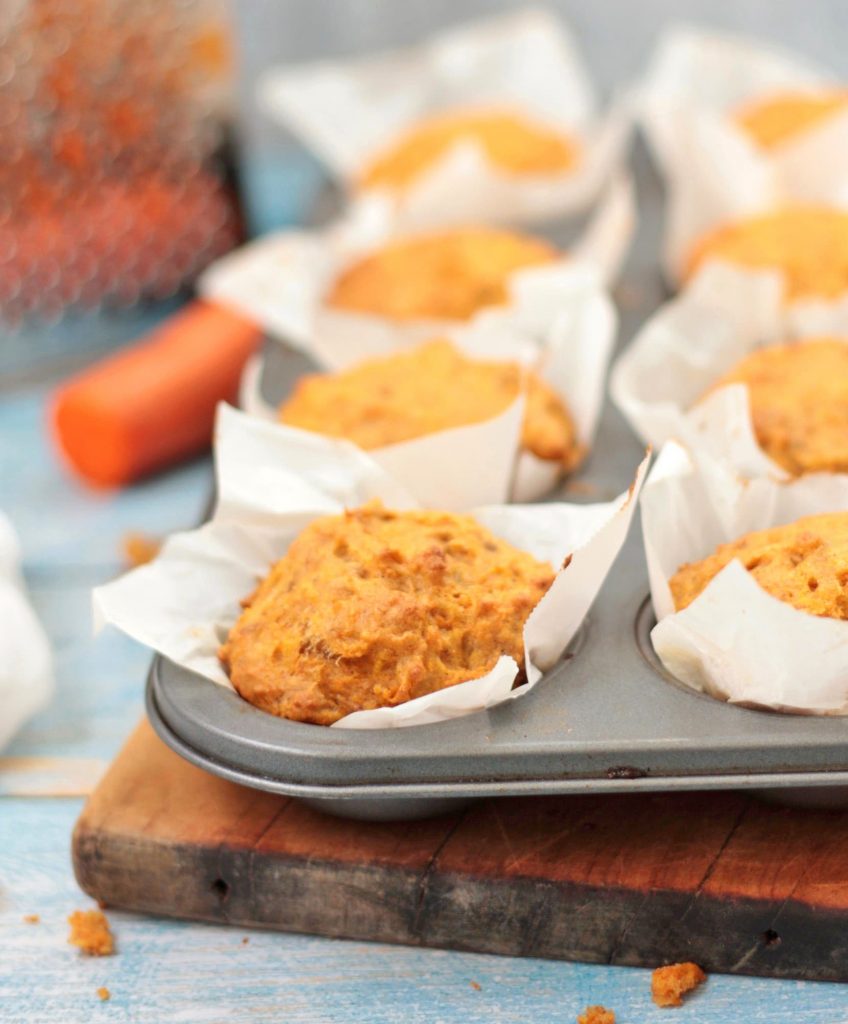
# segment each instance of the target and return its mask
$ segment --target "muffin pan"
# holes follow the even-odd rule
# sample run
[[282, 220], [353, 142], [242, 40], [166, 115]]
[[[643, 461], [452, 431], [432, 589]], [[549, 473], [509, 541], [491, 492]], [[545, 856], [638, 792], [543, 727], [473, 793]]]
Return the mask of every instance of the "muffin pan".
[[[436, 725], [367, 732], [325, 728], [280, 719], [256, 709], [231, 692], [156, 657], [146, 686], [148, 714], [159, 735], [182, 756], [214, 773], [252, 787], [305, 798], [332, 813], [364, 818], [411, 818], [440, 812], [461, 801], [481, 796], [684, 789], [756, 788], [800, 796], [813, 786], [822, 799], [843, 797], [838, 787], [848, 786], [848, 718], [792, 716], [732, 706], [688, 689], [668, 675], [653, 653], [649, 633], [654, 621], [638, 522], [634, 527], [593, 608], [563, 661], [528, 695], [492, 709]], [[609, 401], [587, 466], [561, 493], [566, 500], [608, 501], [628, 485], [643, 451]], [[657, 184], [646, 168], [640, 182], [642, 221], [636, 250], [618, 295], [624, 311], [621, 336], [625, 343], [662, 297], [656, 252], [660, 199]], [[305, 357], [269, 342], [262, 387], [266, 400], [280, 402], [298, 375], [311, 367]]]

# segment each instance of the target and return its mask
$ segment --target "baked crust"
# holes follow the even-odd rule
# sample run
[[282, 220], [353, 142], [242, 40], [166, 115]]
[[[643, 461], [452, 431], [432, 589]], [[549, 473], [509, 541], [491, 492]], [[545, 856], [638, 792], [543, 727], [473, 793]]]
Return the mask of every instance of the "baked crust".
[[836, 298], [848, 290], [848, 212], [826, 206], [808, 205], [793, 205], [765, 214], [725, 224], [709, 232], [695, 243], [688, 257], [684, 277], [690, 278], [707, 259], [715, 258], [756, 270], [777, 269], [784, 274], [784, 296], [787, 301], [808, 297]]
[[848, 93], [844, 90], [824, 90], [810, 93], [782, 93], [757, 99], [743, 105], [734, 113], [734, 120], [759, 147], [766, 150], [774, 149], [798, 134], [811, 128], [828, 117], [838, 112], [848, 104]]
[[564, 134], [514, 111], [499, 109], [486, 110], [460, 110], [441, 113], [421, 120], [395, 142], [376, 155], [361, 173], [358, 183], [360, 188], [382, 187], [395, 191], [402, 191], [440, 160], [451, 147], [464, 140], [474, 141], [482, 147], [491, 163], [508, 173], [518, 177], [554, 174], [570, 170], [578, 163], [580, 148], [576, 141]]
[[670, 580], [671, 593], [678, 612], [688, 606], [720, 571], [737, 558], [763, 589], [775, 597], [809, 614], [839, 619], [848, 619], [848, 512], [836, 512], [801, 518], [795, 522], [747, 534], [734, 541], [721, 545], [707, 558], [681, 566]]
[[710, 390], [714, 391], [730, 384], [741, 383], [747, 386], [753, 426], [759, 444], [772, 459], [794, 476], [817, 471], [848, 472], [848, 340], [822, 338], [764, 348], [750, 354], [719, 380]]
[[447, 340], [434, 340], [409, 351], [367, 361], [347, 371], [331, 374], [315, 374], [300, 378], [290, 398], [280, 406], [279, 417], [283, 423], [335, 437], [345, 438], [368, 450], [405, 441], [445, 429], [480, 422], [498, 415], [517, 397], [524, 381], [526, 385], [526, 409], [522, 431], [522, 447], [542, 459], [561, 463], [565, 470], [573, 469], [583, 454], [571, 416], [557, 393], [534, 372], [525, 370], [519, 364], [469, 359]]
[[394, 512], [374, 501], [360, 508], [316, 520], [306, 527], [248, 600], [219, 654], [235, 688], [249, 703], [278, 716], [327, 726], [353, 711], [394, 705], [486, 674], [505, 653], [524, 666], [523, 629], [527, 617], [554, 580], [552, 568], [494, 536], [470, 517], [435, 511]]
[[560, 253], [545, 241], [515, 232], [489, 227], [462, 227], [393, 241], [348, 267], [333, 284], [326, 298], [327, 305], [337, 309], [374, 315], [396, 320], [423, 319], [467, 320], [481, 308], [505, 304], [508, 297], [507, 282], [510, 275], [519, 269], [546, 264], [561, 258]]

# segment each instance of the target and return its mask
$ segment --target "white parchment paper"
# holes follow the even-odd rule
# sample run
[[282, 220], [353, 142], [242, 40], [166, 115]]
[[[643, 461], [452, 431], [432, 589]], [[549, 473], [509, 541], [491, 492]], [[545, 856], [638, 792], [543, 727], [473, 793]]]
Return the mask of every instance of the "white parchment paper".
[[[307, 432], [284, 430], [224, 406], [220, 408], [216, 430], [216, 474], [219, 499], [212, 520], [197, 530], [170, 537], [156, 560], [94, 591], [95, 624], [109, 623], [189, 670], [223, 686], [232, 686], [216, 654], [240, 611], [239, 601], [251, 592], [309, 521], [379, 498], [390, 508], [415, 508], [412, 495], [363, 452], [346, 442], [331, 443]], [[486, 676], [396, 707], [352, 714], [334, 725], [349, 728], [394, 727], [435, 722], [480, 710], [527, 692], [560, 657], [583, 620], [625, 539], [646, 468], [646, 461], [639, 467], [630, 490], [610, 503], [579, 506], [564, 504], [482, 507], [470, 513], [497, 535], [559, 569], [553, 584], [529, 618], [524, 630], [528, 683], [513, 691], [518, 665], [505, 655]]]
[[[603, 401], [606, 372], [616, 337], [617, 311], [592, 270], [577, 264], [560, 269], [548, 280], [536, 275], [529, 283], [532, 293], [526, 296], [527, 316], [509, 323], [496, 313], [482, 315], [468, 326], [454, 329], [449, 336], [454, 345], [471, 359], [518, 362], [536, 371], [555, 391], [572, 414], [579, 442], [588, 450], [595, 435]], [[486, 421], [441, 431], [420, 438], [369, 451], [370, 456], [392, 475], [405, 482], [421, 504], [456, 509], [484, 504], [534, 500], [549, 491], [563, 474], [560, 464], [520, 450], [523, 405], [521, 410], [513, 408]], [[243, 377], [240, 402], [243, 409], [266, 420], [276, 421], [277, 413], [260, 395], [264, 359], [257, 355], [247, 366]], [[345, 347], [317, 351], [326, 370], [344, 370], [374, 356], [354, 334]], [[456, 481], [445, 489], [445, 477]], [[518, 308], [525, 309], [523, 293]], [[440, 467], [435, 475], [428, 467]], [[445, 505], [445, 500], [455, 500], [456, 504]], [[425, 488], [432, 482], [434, 491]]]
[[599, 117], [594, 89], [570, 33], [562, 21], [544, 10], [531, 9], [462, 26], [436, 36], [420, 46], [352, 60], [325, 61], [297, 67], [272, 70], [259, 82], [258, 101], [268, 114], [300, 137], [340, 182], [351, 187], [364, 166], [379, 152], [423, 119], [437, 113], [456, 109], [509, 108], [573, 137], [581, 148], [579, 164], [559, 174], [512, 176], [491, 162], [482, 146], [471, 140], [460, 142], [401, 194], [371, 188], [358, 197], [381, 197], [389, 204], [398, 225], [407, 228], [471, 221], [510, 223], [527, 222], [576, 211], [591, 203], [624, 156], [632, 122], [631, 106], [624, 98], [613, 104], [607, 116]]
[[652, 598], [658, 622], [650, 635], [658, 656], [669, 672], [693, 688], [731, 702], [786, 711], [818, 714], [848, 713], [848, 622], [809, 615], [767, 594], [737, 560], [727, 565], [685, 610], [675, 612], [668, 581], [682, 564], [708, 557], [720, 543], [736, 540], [746, 533], [792, 522], [803, 516], [848, 509], [848, 475], [814, 474], [787, 484], [764, 478], [744, 482], [728, 465], [701, 452], [691, 453], [672, 442], [663, 449], [642, 494], [642, 519]]
[[729, 386], [700, 401], [717, 380], [756, 349], [785, 341], [803, 341], [826, 335], [848, 339], [848, 302], [783, 304], [780, 275], [773, 272], [747, 272], [717, 261], [706, 264], [688, 289], [651, 316], [613, 367], [610, 390], [614, 401], [641, 439], [657, 448], [670, 438], [684, 441], [690, 446], [699, 446], [726, 461], [742, 476], [768, 475], [781, 480], [788, 475], [763, 452], [757, 441], [751, 419], [747, 388], [742, 383]]
[[4, 746], [24, 723], [47, 703], [53, 691], [52, 658], [46, 634], [27, 598], [20, 570], [21, 553], [18, 538], [8, 518], [0, 512], [0, 749]]

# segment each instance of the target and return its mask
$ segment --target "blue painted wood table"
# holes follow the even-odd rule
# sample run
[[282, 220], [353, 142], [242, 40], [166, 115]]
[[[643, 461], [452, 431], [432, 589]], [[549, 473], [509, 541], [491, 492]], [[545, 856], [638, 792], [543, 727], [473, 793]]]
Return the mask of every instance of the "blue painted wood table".
[[[67, 476], [54, 457], [45, 430], [46, 384], [0, 393], [0, 506], [11, 515], [23, 542], [26, 576], [34, 603], [54, 644], [58, 681], [55, 699], [2, 754], [0, 780], [0, 1022], [82, 1024], [98, 1019], [126, 1022], [348, 1022], [374, 1023], [571, 1022], [588, 1003], [613, 1007], [621, 1024], [640, 1024], [669, 1017], [650, 1002], [648, 971], [382, 946], [175, 922], [109, 912], [119, 951], [111, 958], [85, 959], [67, 944], [66, 916], [74, 909], [91, 905], [74, 883], [69, 856], [70, 833], [85, 796], [141, 715], [147, 652], [122, 636], [108, 633], [92, 639], [88, 595], [91, 586], [122, 570], [121, 537], [129, 529], [159, 534], [193, 524], [202, 512], [210, 484], [209, 461], [202, 460], [118, 494], [90, 493]], [[848, 1022], [848, 986], [715, 977], [685, 1007], [672, 1012], [675, 1021], [836, 1024]], [[105, 985], [112, 999], [102, 1003], [96, 992]], [[23, 919], [32, 913], [40, 916], [37, 925]]]

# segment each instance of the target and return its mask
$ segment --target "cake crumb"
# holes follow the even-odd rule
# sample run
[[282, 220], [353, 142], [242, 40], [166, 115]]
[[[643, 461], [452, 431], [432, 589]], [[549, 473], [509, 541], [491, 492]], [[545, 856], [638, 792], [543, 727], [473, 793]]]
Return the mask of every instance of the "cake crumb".
[[101, 911], [97, 910], [84, 911], [76, 910], [68, 918], [68, 923], [72, 927], [68, 941], [79, 948], [85, 955], [100, 956], [106, 956], [114, 954], [114, 942], [107, 920]]
[[97, 989], [97, 994], [101, 1001], [108, 1001], [111, 997], [111, 993], [109, 989], [105, 987], [101, 987]]
[[694, 989], [706, 981], [706, 974], [696, 963], [686, 962], [666, 966], [658, 968], [653, 972], [651, 985], [653, 1001], [660, 1007], [674, 1007], [682, 1005], [682, 996]]
[[482, 990], [482, 986], [478, 983], [477, 982], [472, 980], [470, 983], [471, 988], [475, 990], [476, 991], [480, 991]]
[[155, 558], [161, 547], [161, 541], [139, 532], [127, 532], [122, 539], [122, 549], [126, 562], [133, 568], [146, 564]]
[[23, 916], [23, 922], [30, 924], [36, 924], [40, 923], [40, 915], [36, 914], [27, 914]]
[[577, 1024], [615, 1024], [615, 1012], [600, 1005], [587, 1006], [583, 1014], [578, 1015], [577, 1020]]
[[245, 945], [249, 943], [249, 937], [246, 936], [242, 938], [242, 944]]

